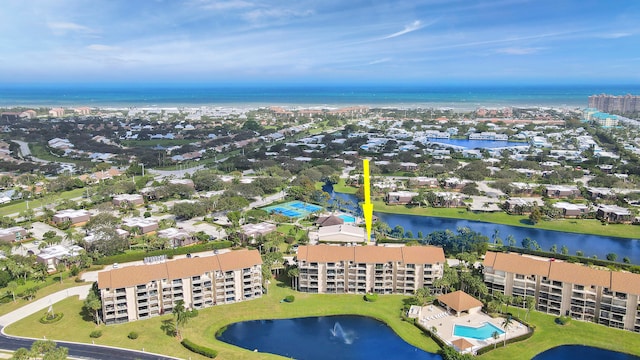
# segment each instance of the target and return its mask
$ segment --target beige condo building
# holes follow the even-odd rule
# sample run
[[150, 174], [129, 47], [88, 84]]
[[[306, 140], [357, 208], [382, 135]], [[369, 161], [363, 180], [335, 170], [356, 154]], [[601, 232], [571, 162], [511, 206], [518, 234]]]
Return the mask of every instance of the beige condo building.
[[487, 252], [484, 261], [484, 280], [491, 293], [499, 292], [511, 296], [533, 296], [536, 300], [536, 307], [538, 311], [558, 316], [570, 316], [575, 319], [594, 322], [611, 327], [640, 332], [640, 274], [597, 269], [578, 264], [511, 253]]
[[113, 324], [149, 318], [171, 312], [177, 301], [183, 300], [185, 308], [200, 309], [216, 305], [227, 304], [259, 298], [263, 294], [262, 283], [261, 257], [257, 250], [238, 250], [217, 255], [173, 260], [161, 263], [124, 267], [98, 273], [98, 286], [102, 300], [103, 321], [107, 324]]
[[419, 288], [432, 286], [434, 280], [442, 277], [445, 258], [442, 248], [431, 246], [409, 246], [395, 247], [373, 246], [351, 246], [307, 245], [298, 248], [297, 257], [299, 272], [297, 287], [299, 291], [314, 293], [365, 293], [370, 292], [382, 294], [412, 294]]

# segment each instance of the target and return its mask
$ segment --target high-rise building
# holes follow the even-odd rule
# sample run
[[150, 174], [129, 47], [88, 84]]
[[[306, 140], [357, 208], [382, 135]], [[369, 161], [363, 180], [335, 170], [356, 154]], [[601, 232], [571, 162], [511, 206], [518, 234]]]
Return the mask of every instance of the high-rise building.
[[600, 95], [593, 95], [589, 97], [589, 108], [596, 108], [603, 112], [610, 112], [622, 114], [628, 114], [640, 111], [640, 96], [628, 94], [621, 96], [602, 94]]

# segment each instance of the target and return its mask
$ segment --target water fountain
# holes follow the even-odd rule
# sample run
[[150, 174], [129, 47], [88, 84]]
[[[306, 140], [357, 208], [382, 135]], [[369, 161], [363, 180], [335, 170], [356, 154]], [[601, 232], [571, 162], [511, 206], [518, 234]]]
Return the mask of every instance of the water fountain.
[[353, 343], [354, 338], [353, 334], [345, 332], [339, 322], [335, 322], [334, 327], [330, 331], [333, 337], [335, 337], [343, 341], [343, 342], [348, 345]]

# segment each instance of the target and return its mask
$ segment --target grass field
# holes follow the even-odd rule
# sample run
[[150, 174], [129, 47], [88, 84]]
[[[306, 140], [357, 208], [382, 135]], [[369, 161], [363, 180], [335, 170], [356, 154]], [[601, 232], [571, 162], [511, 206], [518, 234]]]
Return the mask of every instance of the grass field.
[[[192, 319], [182, 331], [183, 336], [199, 344], [207, 346], [219, 351], [219, 359], [277, 359], [282, 357], [249, 351], [215, 340], [215, 334], [218, 329], [235, 322], [259, 319], [269, 319], [350, 314], [374, 317], [386, 322], [395, 332], [412, 345], [430, 352], [437, 352], [437, 345], [413, 325], [400, 319], [399, 312], [406, 296], [394, 295], [382, 296], [374, 303], [364, 302], [361, 295], [320, 295], [294, 292], [285, 284], [274, 281], [269, 286], [269, 292], [261, 299], [200, 310], [198, 317]], [[91, 343], [89, 333], [96, 329], [102, 330], [103, 336], [95, 340], [96, 343], [167, 354], [183, 358], [200, 359], [204, 358], [184, 350], [176, 338], [166, 336], [160, 328], [163, 320], [171, 318], [166, 316], [117, 325], [99, 326], [83, 319], [81, 313], [81, 302], [75, 298], [69, 298], [54, 305], [55, 312], [64, 312], [64, 318], [55, 324], [40, 324], [38, 320], [43, 314], [35, 314], [7, 328], [9, 334], [52, 339], [68, 340]], [[640, 343], [638, 333], [613, 329], [590, 323], [572, 321], [566, 326], [555, 325], [553, 316], [532, 311], [529, 322], [537, 327], [533, 337], [525, 341], [509, 345], [481, 356], [482, 359], [529, 359], [541, 352], [561, 344], [581, 344], [640, 355]], [[292, 293], [296, 298], [293, 303], [283, 303], [279, 300]], [[136, 331], [141, 335], [135, 340], [127, 339], [129, 331]], [[510, 309], [516, 315], [518, 310]], [[286, 336], [280, 333], [273, 336]]]
[[[36, 199], [29, 202], [29, 206], [32, 210], [43, 206], [48, 204], [47, 200], [48, 201], [56, 201], [70, 199], [74, 198], [81, 197], [85, 189], [81, 188], [64, 192], [57, 194], [49, 199], [43, 198]], [[19, 213], [27, 209], [26, 201], [21, 201], [10, 204], [0, 207], [0, 216], [6, 216], [15, 213]]]
[[535, 225], [530, 225], [527, 216], [514, 215], [510, 215], [503, 212], [491, 213], [474, 213], [462, 208], [445, 208], [392, 206], [385, 204], [382, 200], [373, 201], [374, 205], [374, 211], [391, 213], [438, 217], [462, 219], [487, 222], [492, 223], [549, 230], [587, 234], [628, 238], [640, 238], [640, 226], [635, 226], [624, 224], [616, 224], [602, 225], [599, 220], [591, 219], [564, 219], [549, 221], [542, 221]]

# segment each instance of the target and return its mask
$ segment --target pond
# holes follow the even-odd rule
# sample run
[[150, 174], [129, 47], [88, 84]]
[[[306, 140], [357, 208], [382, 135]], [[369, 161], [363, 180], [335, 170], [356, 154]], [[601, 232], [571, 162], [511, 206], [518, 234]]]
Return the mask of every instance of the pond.
[[394, 333], [392, 329], [385, 324], [372, 318], [359, 316], [330, 316], [326, 317], [312, 317], [291, 319], [247, 321], [231, 324], [217, 339], [249, 350], [276, 354], [296, 359], [313, 360], [338, 359], [349, 360], [374, 359], [415, 360], [442, 360], [439, 355], [426, 352], [407, 343]]
[[[411, 231], [415, 237], [420, 231], [424, 236], [434, 231], [449, 230], [456, 232], [458, 228], [465, 227], [491, 238], [497, 229], [503, 242], [507, 243], [507, 236], [512, 235], [516, 240], [516, 246], [521, 246], [522, 240], [526, 237], [536, 241], [543, 250], [548, 251], [555, 244], [559, 252], [563, 245], [567, 247], [570, 254], [576, 254], [576, 251], [581, 251], [588, 257], [595, 255], [600, 259], [604, 259], [608, 253], [614, 253], [618, 255], [618, 262], [625, 256], [629, 258], [633, 264], [640, 264], [640, 241], [633, 239], [594, 235], [580, 234], [554, 231], [528, 227], [522, 227], [459, 219], [384, 213], [376, 212], [374, 207], [374, 214], [382, 221], [388, 224], [392, 229], [399, 225], [406, 231]], [[356, 207], [358, 202], [354, 195], [334, 192], [332, 186], [325, 186], [323, 189], [331, 194], [333, 201], [339, 198], [343, 202], [349, 202], [349, 207], [356, 212], [360, 210]]]
[[640, 357], [635, 356], [618, 352], [580, 345], [565, 345], [550, 349], [534, 357], [533, 360], [561, 360], [573, 358], [583, 360], [640, 360]]

